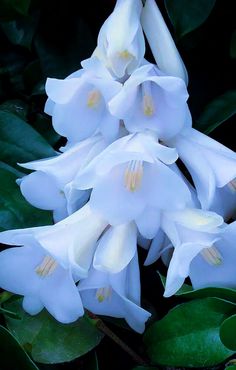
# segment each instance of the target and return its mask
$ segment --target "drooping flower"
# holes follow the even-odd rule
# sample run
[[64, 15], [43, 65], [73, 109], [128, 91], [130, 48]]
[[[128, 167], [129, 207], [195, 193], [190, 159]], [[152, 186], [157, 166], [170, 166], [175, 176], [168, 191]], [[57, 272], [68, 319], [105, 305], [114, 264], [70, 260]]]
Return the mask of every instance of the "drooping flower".
[[145, 43], [141, 25], [140, 22], [140, 17], [142, 9], [142, 4], [141, 0], [118, 0], [112, 14], [110, 15], [101, 28], [98, 37], [98, 44], [91, 58], [98, 58], [113, 75], [114, 77], [119, 79], [127, 75], [129, 75], [139, 66], [143, 59], [145, 51]]
[[210, 209], [214, 197], [216, 188], [221, 188], [235, 179], [236, 175], [236, 153], [209, 137], [192, 128], [186, 128], [169, 143], [170, 144], [177, 149], [180, 159], [184, 162], [192, 177], [197, 190], [197, 194], [203, 209]]
[[121, 318], [124, 318], [131, 327], [137, 332], [142, 333], [145, 329], [145, 323], [151, 315], [150, 313], [140, 307], [140, 281], [138, 259], [136, 253], [128, 266], [118, 273], [107, 273], [96, 270], [92, 268], [87, 278], [80, 282], [78, 287], [84, 307], [96, 314], [104, 315]]
[[174, 163], [177, 158], [175, 150], [161, 145], [153, 134], [148, 133], [133, 134], [125, 137], [112, 144], [93, 160], [88, 165], [75, 180], [75, 186], [79, 189], [88, 189], [93, 188], [91, 195], [90, 202], [91, 207], [97, 211], [113, 225], [125, 223], [135, 220], [140, 231], [143, 236], [149, 238], [154, 237], [159, 227], [160, 221], [159, 211], [162, 209], [179, 209], [184, 207], [190, 201], [191, 197], [188, 187], [177, 174], [168, 167], [168, 164]]
[[[83, 316], [84, 312], [80, 296], [70, 270], [63, 267], [34, 240], [26, 234], [21, 236], [20, 244], [25, 246], [6, 249], [0, 253], [0, 287], [10, 292], [24, 296], [23, 303], [23, 307], [25, 311], [32, 315], [36, 315], [45, 307], [53, 317], [63, 323], [69, 323], [74, 321]], [[0, 233], [0, 240], [6, 244], [16, 244], [12, 239], [12, 235], [8, 233], [3, 236]]]
[[220, 257], [219, 263], [208, 263], [204, 257], [201, 253], [196, 256], [192, 261], [189, 268], [189, 275], [194, 289], [209, 287], [215, 287], [236, 288], [236, 271], [235, 267], [236, 253], [236, 221], [225, 227], [224, 231], [221, 235], [221, 238], [214, 243], [214, 247]]
[[121, 89], [121, 84], [108, 77], [101, 78], [97, 77], [90, 71], [84, 71], [79, 76], [75, 75], [71, 76], [63, 80], [52, 78], [48, 78], [46, 84], [46, 92], [49, 98], [46, 108], [46, 111], [52, 115], [52, 123], [56, 132], [65, 137], [72, 143], [76, 143], [81, 140], [85, 139], [94, 134], [100, 132], [107, 140], [112, 141], [118, 136], [119, 130], [119, 120], [111, 115], [107, 107], [108, 101]]
[[26, 200], [34, 206], [38, 208], [53, 211], [54, 221], [59, 221], [77, 210], [85, 204], [89, 196], [89, 192], [77, 190], [73, 187], [71, 183], [74, 178], [84, 166], [107, 146], [106, 142], [101, 135], [96, 135], [71, 147], [63, 153], [55, 157], [27, 163], [21, 165], [22, 167], [37, 171], [22, 178], [19, 182], [21, 191]]
[[215, 213], [203, 210], [187, 208], [181, 211], [177, 211], [163, 212], [161, 226], [162, 229], [168, 237], [174, 248], [174, 250], [168, 269], [165, 292], [164, 295], [167, 297], [175, 293], [182, 285], [186, 277], [189, 276], [191, 261], [200, 253], [207, 262], [207, 263], [217, 265], [221, 263], [222, 258], [218, 250], [214, 245], [220, 238], [225, 228], [223, 218]]
[[139, 132], [148, 129], [157, 132], [159, 138], [162, 140], [170, 139], [180, 132], [185, 127], [191, 125], [191, 117], [188, 106], [186, 102], [188, 98], [188, 93], [184, 81], [179, 78], [165, 75], [152, 64], [145, 64], [135, 71], [125, 83], [119, 93], [113, 97], [109, 103], [110, 112], [115, 116], [124, 120], [124, 124], [129, 132]]
[[157, 5], [155, 0], [146, 0], [145, 5], [142, 12], [141, 21], [143, 29], [148, 41], [154, 57], [156, 61], [157, 65], [162, 71], [168, 75], [177, 77], [182, 78], [188, 85], [188, 74], [182, 59], [176, 47], [172, 37], [168, 29], [160, 11]]

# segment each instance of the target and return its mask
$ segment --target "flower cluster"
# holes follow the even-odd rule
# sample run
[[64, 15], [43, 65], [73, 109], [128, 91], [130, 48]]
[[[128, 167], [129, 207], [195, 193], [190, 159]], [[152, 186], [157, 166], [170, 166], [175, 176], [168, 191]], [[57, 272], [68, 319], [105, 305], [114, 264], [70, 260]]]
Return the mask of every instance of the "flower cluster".
[[[137, 243], [147, 250], [146, 266], [161, 257], [168, 268], [165, 296], [174, 294], [189, 275], [194, 288], [212, 285], [236, 286], [234, 263], [236, 223], [225, 223], [232, 218], [236, 204], [236, 154], [227, 148], [193, 128], [187, 101], [187, 71], [154, 0], [146, 0], [144, 8], [140, 0], [117, 0], [114, 11], [104, 23], [99, 33], [97, 46], [91, 57], [81, 63], [82, 68], [63, 80], [50, 78], [46, 82], [47, 100], [44, 111], [51, 116], [54, 130], [67, 139], [67, 143], [55, 157], [27, 163], [20, 166], [35, 171], [18, 180], [22, 194], [33, 206], [53, 212], [55, 225], [7, 231], [0, 233], [0, 242], [15, 246], [0, 253], [0, 287], [23, 296], [23, 307], [30, 315], [38, 314], [44, 307], [61, 323], [73, 322], [84, 314], [84, 308], [94, 313], [122, 318], [137, 332], [143, 332], [150, 313], [140, 306], [140, 282]], [[157, 64], [151, 64], [144, 58], [145, 44], [143, 30], [146, 35]], [[177, 158], [186, 166], [184, 172], [178, 167]]]

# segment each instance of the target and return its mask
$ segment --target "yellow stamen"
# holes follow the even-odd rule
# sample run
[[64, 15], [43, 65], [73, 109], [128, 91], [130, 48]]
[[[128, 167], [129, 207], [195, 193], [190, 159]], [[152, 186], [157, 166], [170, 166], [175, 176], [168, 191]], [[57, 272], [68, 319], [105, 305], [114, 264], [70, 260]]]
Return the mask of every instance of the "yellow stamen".
[[216, 247], [209, 247], [211, 248], [206, 248], [201, 251], [201, 254], [205, 261], [211, 265], [218, 266], [222, 264], [222, 261], [223, 259], [220, 253], [217, 249]]
[[57, 262], [51, 257], [50, 256], [46, 256], [43, 260], [41, 264], [40, 265], [36, 267], [35, 271], [39, 276], [44, 277], [45, 277], [52, 274], [55, 270], [57, 266]]
[[124, 50], [121, 52], [119, 52], [119, 56], [123, 59], [129, 59], [133, 58], [133, 56], [128, 50]]
[[106, 299], [110, 298], [112, 293], [112, 291], [111, 287], [103, 287], [105, 288], [101, 288], [97, 289], [96, 293], [96, 297], [99, 303], [101, 303]]
[[97, 90], [91, 90], [88, 95], [87, 104], [88, 107], [91, 108], [96, 108], [99, 104], [101, 99], [101, 95], [99, 91]]
[[149, 95], [144, 95], [143, 98], [143, 110], [145, 115], [148, 116], [152, 116], [154, 113], [154, 106], [152, 97]]
[[141, 160], [133, 160], [131, 161], [130, 161], [125, 171], [124, 180], [126, 189], [133, 192], [137, 190], [140, 187], [143, 175], [143, 165]]

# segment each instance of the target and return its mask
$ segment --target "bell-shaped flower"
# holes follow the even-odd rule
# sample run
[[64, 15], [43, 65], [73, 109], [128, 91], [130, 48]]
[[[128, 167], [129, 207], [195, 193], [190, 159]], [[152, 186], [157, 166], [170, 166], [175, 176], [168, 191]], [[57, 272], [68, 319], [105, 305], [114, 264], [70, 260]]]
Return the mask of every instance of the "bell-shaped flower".
[[162, 145], [158, 141], [153, 133], [146, 133], [132, 134], [118, 140], [105, 149], [103, 152], [91, 161], [74, 181], [74, 186], [80, 189], [88, 189], [93, 188], [90, 200], [90, 206], [101, 214], [112, 225], [116, 225], [129, 222], [135, 220], [141, 234], [147, 238], [153, 238], [158, 230], [160, 222], [159, 211], [162, 209], [179, 209], [184, 207], [191, 197], [188, 187], [180, 177], [168, 167], [168, 164], [175, 162], [177, 158], [175, 150]]
[[221, 188], [236, 178], [236, 153], [214, 140], [200, 132], [192, 128], [187, 128], [173, 139], [170, 144], [177, 149], [180, 158], [184, 163], [191, 175], [197, 190], [198, 197], [201, 203], [203, 209], [210, 209], [215, 193], [216, 188]]
[[[63, 323], [70, 323], [82, 316], [84, 312], [79, 293], [75, 284], [75, 282], [69, 269], [66, 269], [36, 242], [26, 234], [21, 234], [18, 243], [25, 246], [6, 249], [0, 253], [0, 287], [10, 292], [24, 296], [23, 303], [23, 307], [27, 313], [33, 315], [37, 314], [45, 307], [52, 316], [57, 320]], [[14, 244], [18, 242], [12, 239], [12, 233], [7, 233], [0, 234], [0, 241], [6, 244]]]
[[170, 139], [180, 132], [185, 127], [191, 125], [191, 118], [188, 106], [186, 102], [188, 98], [188, 93], [184, 81], [178, 77], [167, 76], [162, 73], [155, 67], [151, 64], [145, 64], [135, 71], [124, 84], [120, 92], [111, 99], [109, 106], [110, 112], [115, 116], [122, 119], [128, 131], [133, 132], [139, 132], [148, 129], [157, 132], [159, 138], [162, 140]]
[[80, 282], [78, 288], [79, 289], [84, 307], [96, 314], [120, 318], [124, 318], [129, 325], [137, 332], [142, 333], [145, 329], [145, 323], [151, 315], [150, 313], [140, 307], [140, 280], [138, 260], [136, 253], [128, 266], [118, 273], [111, 273], [98, 271], [93, 268], [91, 270], [88, 277]]
[[178, 51], [171, 35], [169, 31], [158, 7], [155, 0], [146, 0], [145, 5], [142, 12], [141, 21], [143, 29], [148, 41], [154, 57], [158, 66], [162, 71], [168, 75], [182, 78], [188, 85], [188, 74], [182, 59]]
[[36, 242], [43, 248], [57, 261], [66, 269], [70, 269], [76, 279], [79, 279], [87, 276], [88, 271], [92, 262], [97, 243], [97, 241], [108, 224], [97, 212], [91, 210], [88, 202], [85, 206], [68, 217], [54, 225], [48, 226], [25, 229], [9, 230], [1, 233], [0, 242], [7, 244], [10, 240], [12, 245], [25, 245], [25, 239], [29, 240], [31, 244]]
[[186, 277], [189, 276], [190, 270], [190, 265], [193, 259], [200, 253], [207, 262], [207, 263], [217, 265], [221, 263], [221, 256], [218, 250], [214, 246], [215, 242], [220, 239], [225, 227], [223, 218], [215, 213], [196, 209], [186, 208], [185, 210], [179, 211], [175, 211], [163, 212], [161, 226], [162, 229], [168, 237], [174, 247], [174, 251], [169, 266], [167, 275], [166, 286], [164, 295], [167, 297], [175, 293], [182, 285]]
[[235, 267], [236, 253], [236, 221], [225, 227], [220, 239], [214, 243], [214, 248], [220, 256], [220, 260], [219, 263], [208, 263], [207, 261], [201, 253], [196, 256], [192, 261], [190, 265], [190, 270], [189, 275], [194, 289], [209, 287], [215, 287], [236, 288], [236, 271]]
[[118, 136], [119, 128], [119, 120], [111, 115], [107, 108], [107, 104], [110, 99], [120, 91], [121, 84], [110, 78], [101, 78], [94, 76], [94, 74], [88, 71], [84, 71], [80, 76], [67, 78], [63, 80], [52, 78], [48, 78], [46, 84], [46, 92], [49, 98], [46, 111], [51, 113], [53, 126], [56, 132], [65, 137], [72, 143], [85, 139], [94, 134], [101, 132], [106, 139], [110, 141], [114, 140]]
[[21, 164], [22, 167], [37, 171], [24, 177], [18, 181], [22, 193], [26, 200], [34, 206], [41, 209], [53, 211], [54, 219], [56, 222], [66, 217], [80, 208], [85, 204], [89, 196], [89, 192], [76, 190], [71, 183], [74, 178], [84, 166], [107, 146], [101, 135], [96, 135], [73, 146], [60, 155], [50, 158]]
[[117, 0], [115, 8], [113, 12], [104, 23], [98, 35], [98, 44], [92, 56], [98, 58], [113, 75], [116, 78], [120, 79], [126, 75], [130, 75], [141, 63], [145, 52], [145, 43], [141, 25], [140, 22], [140, 17], [142, 9], [142, 4], [141, 0]]

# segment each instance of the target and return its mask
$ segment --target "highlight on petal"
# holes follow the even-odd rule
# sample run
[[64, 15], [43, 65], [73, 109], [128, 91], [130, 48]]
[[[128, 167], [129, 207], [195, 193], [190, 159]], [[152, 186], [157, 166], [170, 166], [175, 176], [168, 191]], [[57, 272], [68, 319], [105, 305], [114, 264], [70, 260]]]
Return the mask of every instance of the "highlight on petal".
[[188, 83], [188, 76], [186, 68], [169, 31], [158, 7], [155, 0], [146, 0], [142, 13], [141, 20], [142, 26], [145, 34], [147, 38], [154, 57], [158, 66], [161, 70], [167, 74], [172, 76], [179, 77], [184, 80], [187, 85]]

